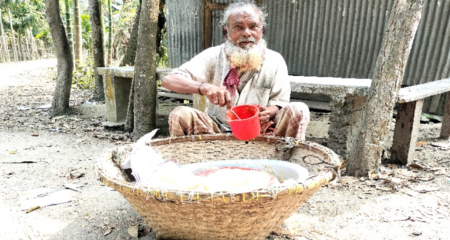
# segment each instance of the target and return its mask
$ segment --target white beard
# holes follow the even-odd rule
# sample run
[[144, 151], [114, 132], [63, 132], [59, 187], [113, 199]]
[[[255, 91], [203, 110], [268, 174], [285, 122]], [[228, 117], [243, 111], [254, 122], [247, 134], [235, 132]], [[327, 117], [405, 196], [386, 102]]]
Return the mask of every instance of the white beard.
[[[240, 47], [238, 43], [244, 40], [243, 38], [237, 40], [236, 45], [232, 43], [230, 39], [227, 39], [225, 43], [225, 52], [232, 68], [238, 68], [238, 72], [240, 73], [248, 71], [259, 71], [263, 60], [263, 56], [266, 48], [266, 41], [261, 38], [258, 43], [251, 46]], [[246, 41], [254, 41], [256, 40], [252, 37], [245, 39]]]

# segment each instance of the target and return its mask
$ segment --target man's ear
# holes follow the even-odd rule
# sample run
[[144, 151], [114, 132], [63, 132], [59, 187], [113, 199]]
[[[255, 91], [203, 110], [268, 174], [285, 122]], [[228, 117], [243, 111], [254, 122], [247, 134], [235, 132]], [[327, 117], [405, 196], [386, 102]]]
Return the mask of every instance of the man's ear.
[[226, 37], [228, 33], [226, 28], [224, 25], [222, 28], [223, 35]]

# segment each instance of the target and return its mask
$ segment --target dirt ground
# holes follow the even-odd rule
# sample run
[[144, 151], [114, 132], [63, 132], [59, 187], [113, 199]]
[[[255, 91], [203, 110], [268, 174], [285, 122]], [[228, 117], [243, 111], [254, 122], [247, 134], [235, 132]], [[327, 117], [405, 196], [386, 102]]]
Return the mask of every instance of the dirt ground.
[[[0, 64], [0, 239], [136, 239], [135, 234], [139, 233], [139, 239], [157, 239], [130, 205], [119, 193], [108, 188], [98, 181], [94, 172], [94, 164], [101, 154], [123, 145], [132, 143], [130, 134], [118, 129], [105, 129], [101, 123], [106, 120], [104, 103], [91, 101], [91, 91], [72, 89], [70, 105], [72, 110], [65, 116], [51, 118], [45, 105], [50, 104], [55, 83], [56, 59], [29, 62]], [[449, 239], [450, 199], [450, 141], [438, 139], [441, 123], [431, 123], [421, 124], [419, 140], [416, 150], [416, 164], [411, 166], [382, 165], [379, 173], [359, 179], [342, 175], [339, 181], [325, 186], [285, 222], [285, 232], [291, 235], [272, 235], [267, 239]], [[17, 193], [38, 188], [62, 189], [66, 184], [72, 184], [80, 191], [71, 191], [72, 201], [35, 210], [28, 213], [22, 209]], [[307, 136], [308, 140], [326, 145], [329, 113], [313, 112]], [[164, 115], [179, 103], [171, 99], [161, 101], [160, 124], [164, 130]]]

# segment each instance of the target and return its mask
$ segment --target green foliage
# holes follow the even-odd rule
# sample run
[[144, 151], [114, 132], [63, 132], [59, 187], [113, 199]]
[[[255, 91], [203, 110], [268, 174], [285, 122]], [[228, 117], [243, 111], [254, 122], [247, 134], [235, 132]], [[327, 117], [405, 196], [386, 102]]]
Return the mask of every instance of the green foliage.
[[81, 20], [82, 38], [82, 42], [83, 40], [82, 47], [84, 49], [91, 49], [92, 43], [92, 38], [90, 21], [89, 20], [90, 18], [88, 14], [82, 14], [81, 16]]
[[[13, 20], [13, 25], [14, 31], [24, 34], [28, 28], [38, 28], [43, 29], [46, 27], [44, 23], [45, 21], [45, 8], [44, 3], [40, 0], [18, 1], [6, 0], [2, 5], [2, 11], [4, 7], [10, 10]], [[10, 30], [10, 25], [9, 18], [4, 17], [3, 21], [5, 29]], [[6, 15], [7, 10], [2, 12]]]
[[79, 65], [75, 70], [73, 74], [73, 76], [72, 85], [81, 89], [94, 89], [95, 87], [95, 68], [93, 60], [93, 57], [90, 53], [89, 56], [86, 56], [84, 61], [81, 63]]

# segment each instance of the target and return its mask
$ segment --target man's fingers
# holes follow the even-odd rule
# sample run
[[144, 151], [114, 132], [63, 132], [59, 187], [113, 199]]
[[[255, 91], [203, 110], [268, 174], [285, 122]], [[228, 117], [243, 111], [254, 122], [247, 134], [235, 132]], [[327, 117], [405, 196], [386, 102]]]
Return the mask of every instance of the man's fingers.
[[226, 102], [225, 94], [222, 92], [218, 92], [217, 95], [219, 104], [221, 107], [225, 106]]
[[232, 108], [232, 101], [230, 96], [228, 92], [228, 90], [225, 94], [225, 96], [226, 106], [228, 110]]

